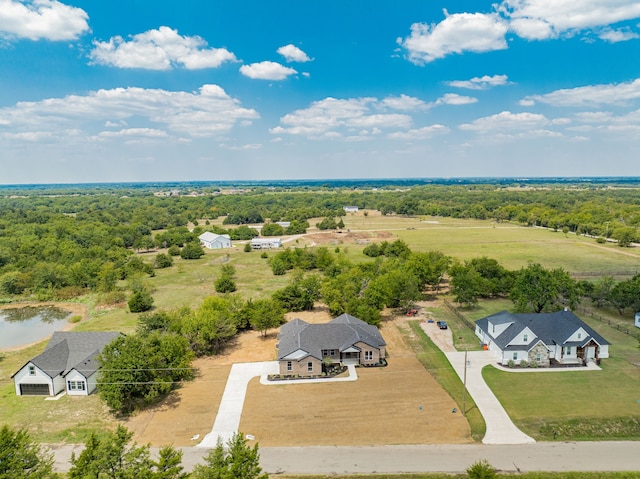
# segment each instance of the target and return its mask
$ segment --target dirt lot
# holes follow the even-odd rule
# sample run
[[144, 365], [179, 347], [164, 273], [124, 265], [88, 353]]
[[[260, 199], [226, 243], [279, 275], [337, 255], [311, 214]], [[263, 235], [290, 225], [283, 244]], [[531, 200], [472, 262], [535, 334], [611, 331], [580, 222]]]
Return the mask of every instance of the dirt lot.
[[[305, 384], [262, 386], [256, 377], [249, 385], [240, 427], [243, 432], [254, 435], [262, 446], [325, 445], [352, 445], [470, 443], [469, 426], [462, 415], [450, 412], [456, 405], [425, 370], [408, 348], [398, 328], [403, 326], [404, 318], [384, 321], [381, 331], [388, 345], [389, 365], [384, 368], [358, 369], [359, 381], [343, 383]], [[176, 446], [193, 445], [199, 441], [190, 439], [196, 435], [202, 437], [211, 430], [231, 365], [235, 362], [274, 360], [276, 356], [276, 332], [263, 339], [255, 331], [241, 334], [235, 344], [224, 354], [213, 358], [199, 359], [195, 364], [199, 372], [198, 380], [187, 384], [161, 405], [151, 410], [145, 411], [128, 421], [127, 427], [134, 431], [136, 442], [159, 445], [171, 442]], [[312, 312], [291, 314], [289, 318], [298, 317], [309, 322], [326, 322], [332, 318], [325, 309]]]

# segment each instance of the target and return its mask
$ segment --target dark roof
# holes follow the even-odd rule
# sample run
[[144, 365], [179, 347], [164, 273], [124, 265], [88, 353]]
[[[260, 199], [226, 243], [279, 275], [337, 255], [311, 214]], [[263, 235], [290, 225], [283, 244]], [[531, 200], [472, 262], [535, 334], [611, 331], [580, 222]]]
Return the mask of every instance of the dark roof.
[[52, 378], [59, 375], [66, 376], [73, 368], [77, 370], [87, 378], [100, 367], [96, 358], [103, 348], [121, 334], [117, 332], [54, 332], [44, 351], [29, 361]]
[[307, 354], [302, 354], [294, 359], [300, 359], [309, 355], [322, 360], [322, 350], [334, 349], [342, 352], [360, 341], [375, 348], [380, 348], [386, 345], [380, 333], [378, 328], [348, 314], [344, 314], [327, 323], [323, 324], [310, 324], [300, 319], [296, 319], [282, 326], [278, 339], [278, 359], [282, 360], [296, 351], [302, 351]]
[[[585, 323], [572, 312], [567, 310], [561, 310], [553, 313], [536, 313], [514, 314], [503, 311], [476, 321], [477, 326], [493, 338], [493, 334], [489, 331], [489, 323], [496, 324], [512, 323], [499, 336], [494, 338], [494, 342], [502, 349], [519, 349], [523, 347], [507, 346], [515, 337], [526, 328], [530, 329], [535, 336], [531, 338], [527, 348], [533, 347], [540, 339], [548, 346], [556, 344], [569, 346], [574, 345], [582, 346], [593, 339], [600, 345], [606, 345], [611, 344]], [[577, 342], [568, 342], [569, 338], [581, 327], [587, 333], [587, 337]]]

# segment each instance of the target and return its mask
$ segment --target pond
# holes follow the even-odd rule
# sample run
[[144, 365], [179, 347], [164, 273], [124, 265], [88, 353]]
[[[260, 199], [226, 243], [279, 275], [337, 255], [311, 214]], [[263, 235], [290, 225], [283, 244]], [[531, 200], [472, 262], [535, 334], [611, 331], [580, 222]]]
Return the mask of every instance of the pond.
[[62, 330], [67, 323], [67, 318], [73, 313], [53, 306], [39, 307], [28, 306], [20, 308], [0, 309], [0, 349], [11, 348], [17, 346], [29, 344], [44, 339], [55, 331]]

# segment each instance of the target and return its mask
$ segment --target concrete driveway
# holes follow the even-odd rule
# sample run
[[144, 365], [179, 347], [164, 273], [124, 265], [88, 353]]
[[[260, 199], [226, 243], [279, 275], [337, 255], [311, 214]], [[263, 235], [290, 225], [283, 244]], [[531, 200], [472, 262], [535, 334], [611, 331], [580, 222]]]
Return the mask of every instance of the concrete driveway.
[[278, 361], [268, 361], [270, 362], [237, 363], [232, 366], [212, 429], [196, 447], [214, 448], [217, 444], [219, 438], [225, 444], [238, 431], [248, 384], [252, 378], [270, 374], [277, 374], [279, 370]]
[[237, 363], [232, 366], [212, 429], [197, 446], [203, 448], [215, 448], [219, 438], [224, 444], [238, 431], [247, 388], [249, 381], [255, 377], [260, 377], [260, 384], [267, 385], [298, 384], [349, 381], [354, 381], [358, 378], [355, 366], [348, 365], [349, 375], [343, 377], [331, 378], [308, 379], [273, 381], [267, 381], [267, 375], [279, 373], [279, 364], [276, 360], [269, 362]]
[[[486, 425], [486, 432], [482, 442], [486, 444], [520, 444], [535, 443], [534, 439], [525, 434], [515, 426], [504, 409], [482, 377], [482, 368], [497, 361], [490, 351], [472, 351], [467, 354], [466, 379], [466, 385], [468, 393], [473, 399], [484, 418]], [[436, 323], [425, 322], [420, 324], [424, 331], [445, 354], [447, 358], [462, 381], [464, 381], [465, 373], [465, 353], [456, 351], [453, 345], [450, 329], [440, 330]]]

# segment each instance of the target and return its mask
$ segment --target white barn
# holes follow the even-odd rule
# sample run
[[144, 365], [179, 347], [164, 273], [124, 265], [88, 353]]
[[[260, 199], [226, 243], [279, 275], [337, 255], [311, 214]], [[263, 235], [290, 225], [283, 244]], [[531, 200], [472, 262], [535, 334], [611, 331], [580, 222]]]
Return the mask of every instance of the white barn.
[[232, 247], [230, 236], [227, 234], [216, 234], [208, 231], [203, 233], [198, 237], [202, 245], [203, 246], [209, 249], [217, 249], [228, 248]]
[[343, 210], [347, 213], [356, 213], [359, 211], [359, 207], [357, 206], [343, 206]]
[[88, 395], [95, 391], [100, 368], [97, 357], [104, 347], [118, 337], [122, 333], [114, 332], [54, 332], [44, 351], [29, 361], [12, 376], [15, 387], [16, 395], [31, 395], [54, 396], [64, 391], [70, 395]]

